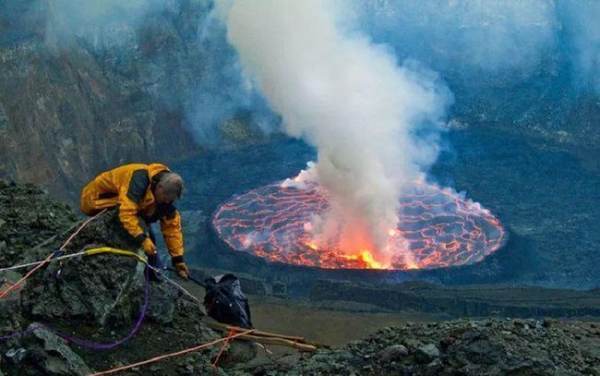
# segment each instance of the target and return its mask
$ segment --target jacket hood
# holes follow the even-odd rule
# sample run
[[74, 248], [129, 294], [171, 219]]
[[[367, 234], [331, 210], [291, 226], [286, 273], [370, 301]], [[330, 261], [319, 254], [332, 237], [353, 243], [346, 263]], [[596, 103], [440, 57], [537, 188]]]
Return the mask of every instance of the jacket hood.
[[170, 169], [165, 165], [158, 163], [153, 163], [148, 165], [148, 173], [151, 180], [154, 176], [163, 171], [170, 171]]

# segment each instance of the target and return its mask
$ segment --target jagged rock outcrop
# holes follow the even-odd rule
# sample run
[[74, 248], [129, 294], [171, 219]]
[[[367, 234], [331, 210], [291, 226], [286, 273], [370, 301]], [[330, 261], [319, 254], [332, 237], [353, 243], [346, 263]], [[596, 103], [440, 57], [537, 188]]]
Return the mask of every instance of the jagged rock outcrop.
[[398, 327], [383, 329], [363, 341], [353, 342], [339, 349], [322, 350], [305, 360], [288, 359], [286, 367], [282, 361], [278, 367], [262, 369], [271, 375], [336, 375], [340, 374], [353, 375], [523, 375], [600, 375], [600, 325], [593, 323], [505, 319], [507, 320], [458, 321], [435, 323], [405, 324]]
[[[128, 322], [139, 310], [144, 294], [144, 265], [133, 258], [108, 254], [81, 257], [51, 264], [33, 277], [24, 292], [22, 304], [28, 315], [49, 320], [58, 318], [71, 320], [76, 319], [92, 320], [103, 327], [110, 320], [117, 322]], [[132, 238], [120, 227], [117, 210], [111, 210], [100, 215], [81, 230], [65, 249], [66, 254], [77, 252], [89, 248], [106, 246], [129, 250], [139, 248]], [[37, 254], [49, 254], [59, 247], [65, 238], [61, 237], [56, 241], [40, 248]]]
[[75, 223], [76, 217], [67, 205], [59, 202], [48, 200], [44, 191], [35, 186], [10, 183], [0, 180], [0, 267], [6, 267], [33, 257], [30, 250], [37, 245], [59, 233], [64, 232]]
[[[0, 300], [0, 336], [9, 336], [0, 338], [0, 370], [10, 375], [22, 374], [87, 375], [94, 368], [103, 369], [151, 355], [208, 341], [218, 336], [202, 323], [202, 312], [198, 305], [182, 298], [178, 290], [165, 282], [159, 283], [146, 281], [144, 264], [131, 257], [108, 254], [82, 256], [48, 264], [30, 277], [22, 289], [18, 289]], [[74, 225], [73, 214], [68, 207], [49, 200], [39, 189], [29, 186], [0, 183], [0, 197], [13, 197], [0, 202], [0, 212], [26, 212], [37, 213], [43, 218], [48, 218], [49, 223], [40, 222], [40, 233], [31, 238], [41, 241], [35, 246], [27, 235], [35, 232], [37, 222], [27, 215], [11, 217], [3, 226], [12, 247], [19, 250], [19, 257], [5, 258], [2, 266], [9, 266], [11, 262], [28, 262], [42, 259], [59, 248], [72, 233], [81, 226], [82, 221]], [[143, 255], [137, 244], [119, 225], [116, 210], [109, 210], [99, 215], [85, 226], [64, 248], [65, 255], [92, 247], [105, 246], [128, 250]], [[81, 348], [62, 338], [67, 335], [102, 344], [114, 343], [123, 338], [134, 328], [142, 312], [146, 287], [148, 291], [148, 305], [142, 327], [130, 340], [107, 353], [92, 351], [81, 352]], [[192, 370], [209, 368], [211, 358], [218, 349], [210, 349], [191, 366]], [[3, 290], [29, 269], [1, 273]], [[42, 210], [55, 210], [49, 218]], [[130, 346], [128, 351], [121, 351], [122, 346]], [[168, 362], [158, 366], [174, 367]], [[41, 242], [42, 233], [49, 237]]]
[[27, 339], [25, 352], [20, 362], [29, 366], [22, 368], [23, 374], [29, 374], [34, 375], [42, 372], [49, 375], [79, 375], [84, 376], [88, 375], [92, 372], [80, 356], [75, 353], [67, 344], [64, 340], [42, 326], [32, 323], [30, 326], [32, 335]]

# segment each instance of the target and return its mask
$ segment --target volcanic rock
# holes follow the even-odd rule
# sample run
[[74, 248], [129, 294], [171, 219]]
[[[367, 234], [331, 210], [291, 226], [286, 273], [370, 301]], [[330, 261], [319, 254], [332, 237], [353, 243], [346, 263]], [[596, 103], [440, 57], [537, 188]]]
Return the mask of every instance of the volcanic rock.
[[7, 267], [26, 260], [35, 258], [31, 253], [32, 248], [55, 235], [65, 231], [74, 224], [76, 217], [67, 205], [48, 199], [46, 193], [39, 188], [32, 185], [10, 183], [0, 180], [0, 267]]
[[432, 344], [428, 344], [418, 348], [416, 354], [417, 361], [421, 362], [422, 363], [429, 363], [440, 356], [440, 352], [436, 346]]
[[0, 2], [0, 25], [11, 25], [0, 34], [0, 133], [3, 141], [0, 145], [0, 175], [44, 185], [57, 195], [74, 199], [85, 181], [101, 170], [125, 161], [155, 159], [170, 160], [193, 153], [196, 149], [183, 125], [183, 113], [176, 109], [182, 105], [180, 96], [190, 96], [203, 69], [203, 56], [196, 43], [198, 25], [208, 12], [205, 2], [180, 2], [176, 9], [148, 20], [148, 26], [137, 29], [132, 25], [123, 22], [110, 25], [111, 36], [98, 37], [90, 44], [83, 35], [78, 35], [71, 43], [65, 40], [64, 35], [52, 36], [52, 31], [61, 28], [60, 20], [55, 19], [56, 5], [46, 0], [14, 0], [9, 4]]
[[[52, 320], [56, 318], [81, 319], [91, 319], [100, 325], [105, 325], [109, 319], [115, 322], [128, 322], [139, 310], [143, 296], [144, 276], [144, 266], [135, 259], [111, 254], [100, 254], [100, 255], [80, 257], [67, 260], [63, 263], [52, 263], [41, 272], [34, 275], [24, 292], [23, 306], [27, 313], [39, 319]], [[124, 230], [120, 227], [116, 210], [111, 210], [100, 215], [86, 226], [66, 248], [67, 254], [95, 246], [107, 246], [123, 249], [135, 250], [139, 247]], [[45, 246], [43, 254], [52, 253], [53, 248]], [[50, 243], [56, 249], [60, 242]]]
[[[19, 289], [10, 295], [0, 300], [0, 331], [0, 335], [4, 335], [8, 333], [13, 333], [24, 329], [23, 326], [23, 319], [21, 315], [21, 309], [20, 305], [21, 299], [21, 295]], [[6, 288], [9, 284], [15, 283], [21, 276], [21, 275], [15, 272], [8, 272], [0, 274], [0, 284], [2, 289]], [[10, 345], [14, 343], [14, 340], [9, 339], [5, 342]]]
[[[23, 288], [17, 289], [0, 300], [0, 336], [9, 336], [0, 340], [1, 370], [10, 374], [38, 375], [43, 374], [90, 374], [92, 369], [103, 369], [126, 363], [161, 352], [167, 352], [215, 339], [217, 335], [202, 323], [202, 312], [196, 304], [182, 298], [176, 289], [165, 282], [147, 284], [143, 264], [133, 258], [111, 254], [100, 254], [89, 256], [80, 256], [59, 262], [53, 262], [40, 269], [29, 278]], [[28, 186], [0, 183], [0, 197], [12, 195], [13, 199], [0, 200], [0, 213], [30, 213], [24, 216], [12, 215], [3, 226], [3, 234], [11, 234], [12, 244], [20, 250], [13, 259], [22, 262], [44, 259], [50, 253], [56, 251], [82, 223], [73, 224], [69, 219], [75, 217], [68, 207], [49, 200], [39, 189]], [[143, 254], [131, 237], [122, 229], [116, 217], [116, 210], [110, 210], [101, 214], [86, 225], [63, 249], [66, 255], [93, 247], [108, 246]], [[66, 334], [99, 343], [113, 343], [128, 334], [141, 313], [145, 286], [149, 287], [149, 303], [142, 329], [123, 346], [129, 346], [126, 352], [119, 347], [104, 354], [93, 351], [81, 351], [80, 346], [71, 346], [60, 337]], [[26, 233], [30, 232], [34, 240], [43, 236], [35, 232], [35, 219], [42, 215], [34, 210], [35, 205], [41, 209], [54, 209], [54, 214], [39, 224], [40, 233], [46, 236], [38, 245], [32, 245]], [[194, 367], [195, 372], [209, 370], [211, 358], [218, 349], [210, 349], [202, 354]], [[3, 288], [19, 279], [27, 269], [0, 274]], [[172, 368], [174, 363], [168, 361], [159, 365], [158, 375], [164, 373], [163, 367]], [[11, 258], [4, 258], [7, 264]]]
[[[214, 340], [218, 336], [202, 323], [198, 307], [186, 301], [164, 284], [151, 284], [149, 317], [141, 331], [122, 348], [100, 354], [68, 345], [53, 332], [55, 328], [95, 340], [108, 342], [125, 333], [139, 312], [145, 280], [142, 266], [133, 259], [114, 255], [97, 255], [67, 260], [61, 265], [52, 263], [32, 276], [24, 288], [0, 300], [0, 332], [5, 335], [29, 328], [33, 333], [0, 342], [1, 370], [9, 374], [87, 374], [89, 369], [102, 370]], [[480, 321], [461, 320], [435, 323], [408, 323], [398, 327], [386, 328], [366, 339], [333, 349], [320, 349], [313, 356], [250, 368], [246, 363], [219, 370], [219, 374], [320, 375], [354, 374], [359, 375], [409, 374], [415, 375], [544, 374], [598, 374], [600, 370], [600, 332], [595, 324], [574, 321], [518, 319], [492, 319]], [[13, 226], [34, 222], [23, 222], [18, 215], [1, 226], [17, 240], [12, 243], [21, 247], [20, 256], [23, 262], [38, 259], [57, 249], [77, 226], [62, 220], [73, 215], [65, 206], [57, 206], [57, 211], [41, 229], [64, 228], [28, 248], [26, 241]], [[106, 212], [86, 226], [65, 249], [68, 254], [92, 246], [105, 245], [127, 249], [141, 253], [115, 221], [115, 212]], [[211, 372], [211, 363], [219, 350], [218, 346], [201, 353], [140, 368], [138, 372], [156, 374], [205, 374]], [[22, 211], [34, 201], [41, 207], [54, 207], [40, 191], [22, 186], [0, 185], [0, 196], [12, 188], [24, 196], [18, 200], [0, 201], [0, 211]], [[459, 296], [457, 288], [440, 290], [434, 286], [420, 284], [418, 290], [430, 296], [452, 292], [452, 300]], [[18, 279], [21, 274], [15, 272], [0, 275], [9, 283]], [[427, 308], [426, 301], [417, 296], [414, 301]], [[236, 358], [232, 349], [232, 357], [223, 356], [223, 362]], [[48, 326], [31, 326], [32, 322], [40, 322]], [[485, 291], [493, 296], [494, 289]]]
[[250, 361], [256, 358], [258, 352], [257, 349], [257, 345], [251, 342], [241, 341], [234, 342], [233, 342], [228, 345], [228, 350], [221, 359], [218, 363], [223, 367], [229, 367], [236, 364], [245, 363]]
[[400, 344], [395, 344], [397, 345], [392, 345], [388, 347], [376, 354], [376, 357], [382, 362], [388, 362], [397, 360], [401, 359], [407, 355], [408, 355], [408, 349], [404, 346]]
[[27, 340], [27, 346], [26, 355], [22, 362], [26, 369], [25, 374], [36, 374], [40, 372], [47, 375], [88, 375], [92, 372], [82, 359], [75, 353], [71, 350], [64, 340], [53, 333], [33, 322], [30, 326], [33, 336]]
[[[315, 374], [328, 375], [345, 374], [378, 375], [396, 374], [425, 375], [448, 375], [461, 374], [465, 375], [544, 374], [561, 374], [568, 375], [591, 374], [600, 370], [600, 354], [595, 349], [600, 348], [600, 337], [588, 323], [571, 321], [567, 322], [558, 322], [550, 328], [543, 330], [528, 330], [523, 326], [514, 326], [512, 321], [491, 319], [480, 321], [467, 321], [463, 320], [437, 323], [418, 323], [380, 330], [365, 340], [351, 343], [339, 349], [319, 351], [313, 356], [286, 367], [274, 367], [269, 374], [284, 375]], [[397, 348], [399, 342], [406, 345], [409, 354], [393, 361], [383, 356], [390, 348]], [[536, 320], [527, 320], [522, 323], [534, 328]], [[443, 352], [437, 347], [438, 343], [443, 347]]]

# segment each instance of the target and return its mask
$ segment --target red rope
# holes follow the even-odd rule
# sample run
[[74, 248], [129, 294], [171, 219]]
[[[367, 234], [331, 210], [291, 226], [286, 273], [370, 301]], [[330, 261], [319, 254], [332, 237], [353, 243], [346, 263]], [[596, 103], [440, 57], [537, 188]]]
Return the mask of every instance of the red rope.
[[98, 376], [111, 374], [129, 369], [143, 365], [160, 361], [169, 358], [201, 350], [212, 346], [219, 343], [233, 339], [240, 336], [246, 335], [254, 331], [254, 329], [250, 330], [225, 337], [203, 344], [189, 348], [183, 350], [162, 355], [158, 356], [142, 361], [128, 365], [118, 367], [95, 373], [89, 376]]

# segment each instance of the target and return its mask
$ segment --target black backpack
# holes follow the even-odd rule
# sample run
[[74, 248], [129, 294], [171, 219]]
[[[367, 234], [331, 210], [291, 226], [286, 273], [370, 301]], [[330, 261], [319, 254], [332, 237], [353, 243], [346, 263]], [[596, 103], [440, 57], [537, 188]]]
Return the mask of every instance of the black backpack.
[[241, 289], [240, 283], [237, 277], [232, 274], [226, 274], [220, 277], [207, 278], [205, 281], [206, 294], [204, 298], [204, 305], [208, 315], [219, 322], [244, 328], [252, 328], [251, 317], [248, 301]]

